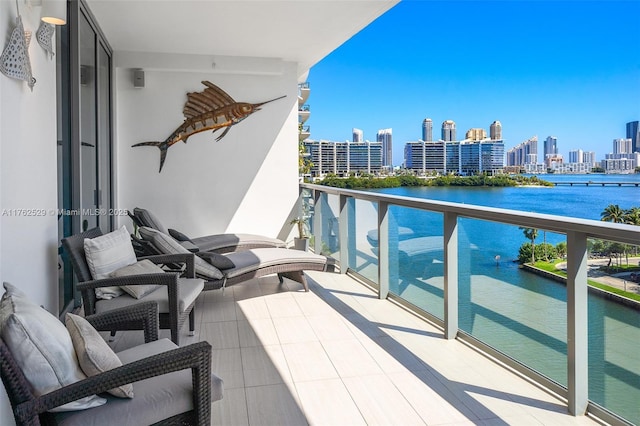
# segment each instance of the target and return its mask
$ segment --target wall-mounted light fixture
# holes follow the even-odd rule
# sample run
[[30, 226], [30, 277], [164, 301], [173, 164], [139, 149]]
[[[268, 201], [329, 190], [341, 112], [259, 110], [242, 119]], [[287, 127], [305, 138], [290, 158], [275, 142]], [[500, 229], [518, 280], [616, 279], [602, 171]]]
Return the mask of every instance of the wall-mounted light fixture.
[[[54, 25], [66, 25], [67, 5], [67, 0], [39, 0], [42, 6], [41, 16], [41, 20], [47, 23]], [[38, 0], [32, 0], [33, 4], [37, 6]]]

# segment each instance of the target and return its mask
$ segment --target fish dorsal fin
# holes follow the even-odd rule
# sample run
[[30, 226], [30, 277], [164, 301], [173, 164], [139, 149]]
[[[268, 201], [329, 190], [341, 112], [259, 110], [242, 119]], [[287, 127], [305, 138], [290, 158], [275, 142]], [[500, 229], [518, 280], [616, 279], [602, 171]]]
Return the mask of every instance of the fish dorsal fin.
[[235, 103], [234, 99], [230, 97], [227, 93], [217, 86], [208, 81], [202, 82], [206, 87], [202, 92], [191, 92], [186, 94], [188, 99], [183, 108], [183, 113], [186, 119], [197, 117], [197, 116]]

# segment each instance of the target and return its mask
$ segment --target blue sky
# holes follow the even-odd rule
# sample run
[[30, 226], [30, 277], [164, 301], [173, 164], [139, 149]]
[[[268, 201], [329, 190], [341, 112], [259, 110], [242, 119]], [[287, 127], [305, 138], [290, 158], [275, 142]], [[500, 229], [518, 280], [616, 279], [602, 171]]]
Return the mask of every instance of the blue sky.
[[434, 138], [439, 138], [441, 123], [449, 118], [456, 122], [458, 139], [462, 139], [469, 128], [481, 127], [487, 129], [494, 120], [501, 120], [506, 150], [533, 136], [538, 135], [540, 154], [543, 140], [550, 135], [557, 136], [559, 152], [567, 157], [570, 150], [596, 151], [598, 161], [611, 151], [613, 138], [625, 137], [625, 123], [640, 119], [640, 0], [622, 1], [431, 1], [410, 1], [404, 0], [314, 66], [309, 73], [311, 115], [306, 124], [311, 125], [311, 139], [350, 140], [352, 127], [363, 129], [365, 139], [375, 140], [377, 129], [393, 128], [394, 165], [402, 164], [404, 142], [420, 139], [422, 120], [428, 117], [434, 121]]

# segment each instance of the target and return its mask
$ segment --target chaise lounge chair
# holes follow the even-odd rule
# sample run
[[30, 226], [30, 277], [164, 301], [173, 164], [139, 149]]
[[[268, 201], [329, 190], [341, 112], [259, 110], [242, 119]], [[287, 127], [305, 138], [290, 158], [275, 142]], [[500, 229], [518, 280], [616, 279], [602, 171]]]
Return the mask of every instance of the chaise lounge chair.
[[[334, 272], [335, 266], [334, 260], [321, 255], [308, 252], [290, 249], [269, 247], [271, 248], [258, 248], [224, 254], [205, 252], [196, 252], [195, 265], [196, 276], [205, 279], [204, 290], [218, 289], [254, 278], [277, 273], [282, 284], [284, 277], [301, 283], [305, 291], [309, 291], [308, 284], [302, 271], [309, 270]], [[139, 231], [142, 238], [139, 244], [147, 249], [146, 255], [153, 254], [162, 254], [166, 255], [188, 253], [187, 249], [182, 246], [170, 236], [149, 227], [141, 227]]]
[[258, 248], [266, 248], [270, 247], [281, 248], [286, 248], [286, 243], [278, 239], [254, 234], [238, 234], [234, 233], [218, 234], [211, 235], [193, 238], [188, 237], [179, 231], [164, 226], [155, 215], [145, 209], [136, 207], [129, 215], [136, 225], [156, 229], [164, 234], [172, 236], [190, 251], [205, 251], [219, 253], [225, 253], [234, 252]]

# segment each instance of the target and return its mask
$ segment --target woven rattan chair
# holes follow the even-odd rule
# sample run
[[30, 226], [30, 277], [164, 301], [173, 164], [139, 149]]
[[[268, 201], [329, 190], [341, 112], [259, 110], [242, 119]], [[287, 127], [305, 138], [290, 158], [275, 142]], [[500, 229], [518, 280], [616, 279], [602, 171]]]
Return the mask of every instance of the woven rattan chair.
[[[170, 329], [171, 339], [174, 343], [179, 344], [179, 332], [188, 316], [190, 333], [193, 334], [195, 327], [195, 319], [194, 312], [195, 298], [191, 297], [193, 301], [181, 309], [180, 305], [181, 295], [188, 293], [187, 288], [191, 288], [202, 281], [195, 278], [194, 259], [193, 254], [184, 254], [165, 256], [151, 256], [146, 258], [157, 264], [178, 263], [186, 264], [185, 276], [190, 278], [181, 278], [179, 273], [168, 273], [135, 275], [123, 277], [93, 280], [84, 252], [84, 239], [89, 238], [95, 238], [103, 235], [99, 228], [93, 228], [82, 233], [62, 239], [62, 244], [66, 253], [70, 258], [78, 283], [77, 288], [81, 292], [86, 315], [91, 315], [115, 308], [151, 300], [159, 303], [159, 323], [161, 329]], [[123, 295], [110, 300], [98, 300], [95, 293], [95, 288], [128, 285], [161, 285], [167, 287], [167, 295], [158, 290], [138, 300], [128, 295]], [[136, 324], [120, 323], [118, 327], [98, 328], [102, 331], [110, 331], [113, 336], [117, 330], [129, 330], [140, 329]]]
[[[162, 406], [165, 413], [170, 413], [168, 418], [152, 420], [159, 425], [209, 425], [211, 417], [211, 401], [222, 399], [222, 381], [211, 374], [211, 347], [206, 341], [179, 348], [165, 339], [158, 341], [158, 320], [157, 305], [151, 301], [137, 305], [92, 316], [86, 318], [96, 329], [118, 327], [122, 323], [128, 324], [135, 323], [144, 330], [145, 344], [131, 349], [138, 352], [138, 357], [122, 366], [79, 381], [43, 395], [36, 396], [22, 371], [4, 341], [0, 338], [0, 374], [11, 403], [16, 425], [83, 424], [130, 424], [126, 409], [133, 409], [139, 417], [150, 418], [161, 416], [157, 411], [157, 406]], [[50, 413], [48, 410], [90, 395], [99, 394], [129, 383], [134, 383], [134, 399], [110, 398], [105, 405], [81, 411]], [[154, 388], [165, 389], [175, 385], [176, 381], [183, 384], [191, 382], [191, 399], [187, 394], [187, 408], [178, 406], [167, 391], [166, 401], [156, 401], [157, 405], [145, 403], [145, 389], [151, 384]], [[191, 374], [177, 373], [182, 370], [191, 370]], [[101, 422], [94, 422], [98, 418]]]

